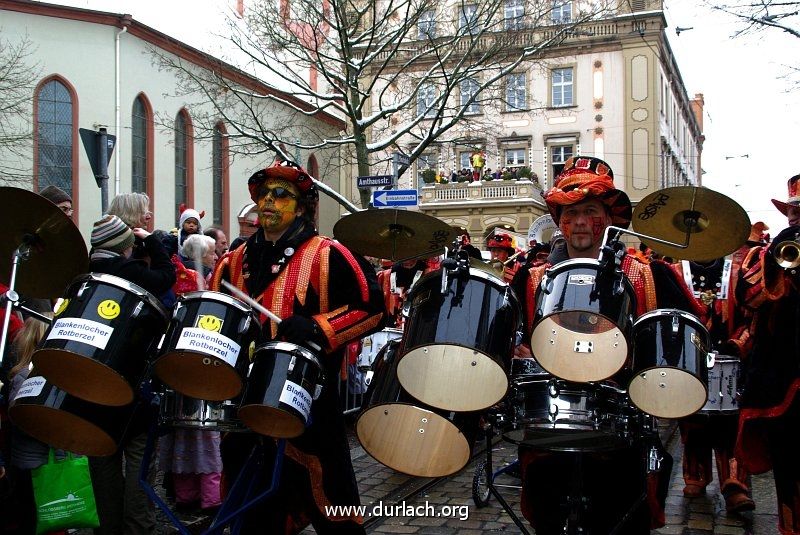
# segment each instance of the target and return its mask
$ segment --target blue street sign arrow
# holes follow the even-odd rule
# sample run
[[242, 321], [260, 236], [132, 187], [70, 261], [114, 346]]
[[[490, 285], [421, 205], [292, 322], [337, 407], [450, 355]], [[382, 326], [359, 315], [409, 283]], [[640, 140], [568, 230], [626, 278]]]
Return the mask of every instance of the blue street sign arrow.
[[379, 190], [373, 192], [373, 205], [377, 207], [398, 206], [418, 206], [418, 192], [414, 189], [408, 190]]

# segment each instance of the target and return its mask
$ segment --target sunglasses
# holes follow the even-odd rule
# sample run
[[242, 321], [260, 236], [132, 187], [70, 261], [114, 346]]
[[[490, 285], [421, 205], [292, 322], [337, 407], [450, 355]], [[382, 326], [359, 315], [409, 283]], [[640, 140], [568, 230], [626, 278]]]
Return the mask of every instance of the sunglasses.
[[263, 187], [259, 189], [260, 196], [271, 195], [273, 199], [280, 199], [291, 198], [296, 199], [299, 197], [289, 190], [285, 188], [281, 187], [277, 187], [271, 188]]

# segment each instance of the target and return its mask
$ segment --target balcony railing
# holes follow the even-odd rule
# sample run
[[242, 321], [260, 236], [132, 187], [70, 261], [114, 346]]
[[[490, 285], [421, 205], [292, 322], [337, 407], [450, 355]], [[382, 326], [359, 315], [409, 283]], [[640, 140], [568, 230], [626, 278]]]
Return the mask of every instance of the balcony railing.
[[538, 183], [527, 180], [491, 180], [492, 181], [446, 183], [442, 184], [431, 184], [423, 186], [421, 190], [421, 204], [448, 203], [480, 202], [526, 200], [532, 199], [541, 203], [541, 188]]

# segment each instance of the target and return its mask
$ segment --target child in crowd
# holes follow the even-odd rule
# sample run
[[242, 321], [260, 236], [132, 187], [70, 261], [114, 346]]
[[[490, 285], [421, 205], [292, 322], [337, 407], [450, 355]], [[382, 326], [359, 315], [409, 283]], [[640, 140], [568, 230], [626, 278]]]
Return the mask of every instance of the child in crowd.
[[189, 236], [197, 234], [202, 234], [203, 230], [200, 220], [204, 215], [204, 211], [199, 212], [196, 210], [180, 205], [180, 215], [177, 228], [171, 233], [164, 238], [163, 243], [170, 257], [175, 254], [182, 254], [182, 248], [185, 241]]

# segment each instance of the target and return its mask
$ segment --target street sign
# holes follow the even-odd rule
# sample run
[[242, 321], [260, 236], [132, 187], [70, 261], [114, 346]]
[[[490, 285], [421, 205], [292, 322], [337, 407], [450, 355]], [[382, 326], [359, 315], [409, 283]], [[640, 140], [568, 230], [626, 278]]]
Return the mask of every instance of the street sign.
[[376, 207], [401, 206], [418, 206], [418, 192], [414, 189], [408, 190], [379, 190], [373, 192], [373, 205]]
[[93, 174], [94, 174], [99, 186], [102, 179], [108, 179], [107, 165], [111, 157], [115, 147], [116, 139], [114, 135], [107, 134], [106, 128], [101, 128], [97, 131], [80, 128], [79, 133], [85, 149]]
[[393, 152], [393, 160], [396, 165], [401, 166], [410, 166], [410, 159], [407, 155], [397, 152]]
[[388, 186], [392, 186], [394, 182], [394, 178], [393, 175], [376, 175], [372, 176], [357, 176], [357, 188], [364, 189], [371, 187]]

